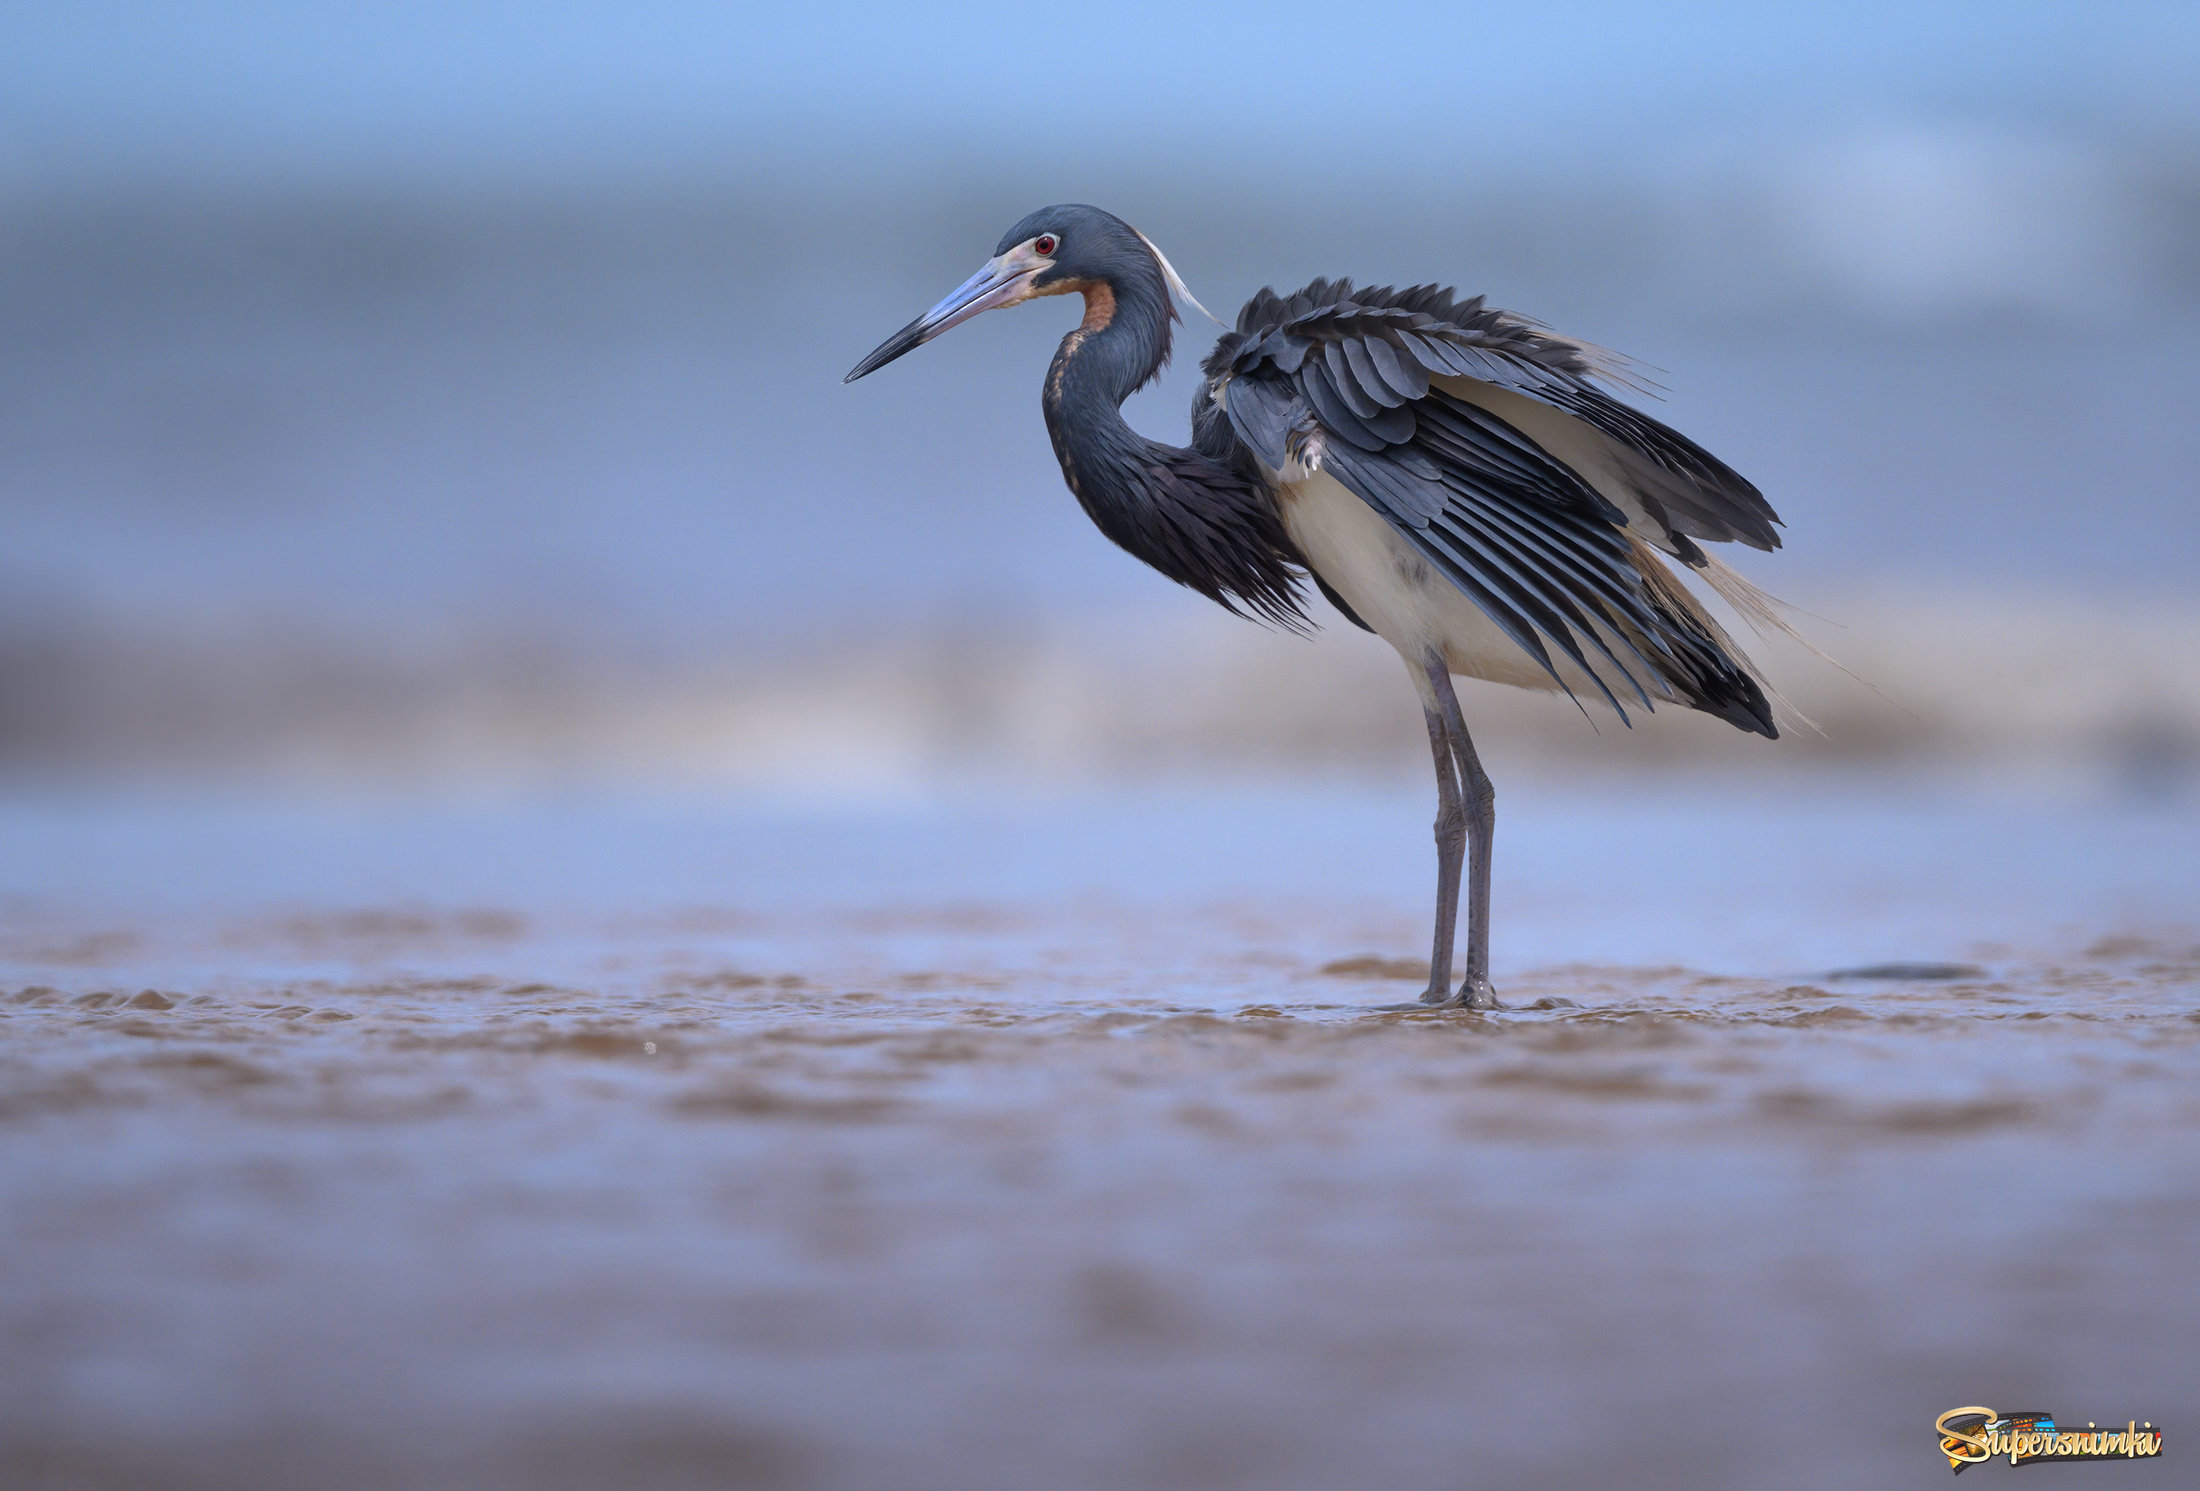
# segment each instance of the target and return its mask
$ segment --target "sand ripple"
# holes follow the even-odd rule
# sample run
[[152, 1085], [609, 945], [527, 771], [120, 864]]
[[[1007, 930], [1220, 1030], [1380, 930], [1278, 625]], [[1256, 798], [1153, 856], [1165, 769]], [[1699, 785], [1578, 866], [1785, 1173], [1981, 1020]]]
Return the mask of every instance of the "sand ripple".
[[[1747, 976], [1638, 958], [1502, 968], [1503, 1014], [1388, 1009], [1419, 990], [1417, 902], [915, 893], [858, 898], [660, 909], [565, 900], [264, 900], [128, 914], [94, 899], [0, 902], [0, 1482], [23, 1487], [993, 1487], [1562, 1485], [1859, 1487], [1933, 1477], [1932, 1415], [1971, 1401], [2178, 1425], [2199, 1314], [2184, 1289], [2200, 1216], [2200, 937], [2142, 926], [2000, 945], [1870, 939], [1878, 960]], [[1578, 913], [1531, 883], [1514, 937], [1564, 940]]]

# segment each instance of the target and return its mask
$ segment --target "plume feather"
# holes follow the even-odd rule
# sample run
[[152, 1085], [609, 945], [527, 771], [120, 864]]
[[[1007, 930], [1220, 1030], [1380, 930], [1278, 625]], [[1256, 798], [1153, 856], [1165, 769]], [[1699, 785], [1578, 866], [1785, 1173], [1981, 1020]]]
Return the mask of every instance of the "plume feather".
[[1133, 227], [1133, 231], [1153, 254], [1161, 269], [1167, 283], [1174, 294], [1201, 314], [1218, 325], [1223, 324], [1196, 299], [1171, 263], [1147, 235]]
[[[1695, 572], [1762, 637], [1785, 636], [1809, 653], [1886, 701], [1885, 693], [1838, 661], [1801, 634], [1782, 612], [1799, 610], [1758, 587], [1716, 557], [1706, 552]], [[1905, 713], [1911, 712], [1896, 704]]]

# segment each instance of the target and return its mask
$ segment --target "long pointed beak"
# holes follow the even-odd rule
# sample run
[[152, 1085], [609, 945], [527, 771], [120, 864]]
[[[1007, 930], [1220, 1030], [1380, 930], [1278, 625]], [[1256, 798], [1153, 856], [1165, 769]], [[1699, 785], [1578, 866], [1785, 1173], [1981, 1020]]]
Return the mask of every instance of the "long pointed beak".
[[886, 340], [845, 376], [844, 383], [852, 382], [884, 366], [917, 347], [985, 311], [1028, 298], [1032, 278], [1049, 263], [1013, 253], [994, 258], [946, 298]]

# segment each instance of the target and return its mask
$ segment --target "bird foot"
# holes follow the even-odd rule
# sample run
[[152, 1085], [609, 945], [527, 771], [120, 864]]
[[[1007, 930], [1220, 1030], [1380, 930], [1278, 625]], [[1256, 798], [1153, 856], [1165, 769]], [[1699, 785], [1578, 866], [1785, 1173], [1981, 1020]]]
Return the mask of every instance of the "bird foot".
[[1503, 1010], [1508, 1007], [1499, 1001], [1487, 979], [1463, 985], [1456, 992], [1444, 984], [1433, 984], [1420, 998], [1417, 1004], [1391, 1007], [1399, 1010], [1460, 1009], [1478, 1012]]

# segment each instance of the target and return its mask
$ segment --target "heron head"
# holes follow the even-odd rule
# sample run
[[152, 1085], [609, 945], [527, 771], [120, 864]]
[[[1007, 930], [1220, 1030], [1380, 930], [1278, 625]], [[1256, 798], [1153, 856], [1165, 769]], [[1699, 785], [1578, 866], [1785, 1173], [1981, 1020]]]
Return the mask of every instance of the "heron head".
[[1041, 296], [1080, 291], [1088, 295], [1088, 325], [1097, 313], [1098, 291], [1108, 289], [1107, 304], [1112, 308], [1114, 295], [1133, 285], [1158, 290], [1160, 303], [1174, 316], [1167, 294], [1172, 287], [1189, 297], [1164, 258], [1138, 230], [1100, 209], [1074, 203], [1039, 209], [1009, 229], [986, 264], [947, 297], [882, 343], [847, 375], [843, 382], [853, 382], [982, 312]]

